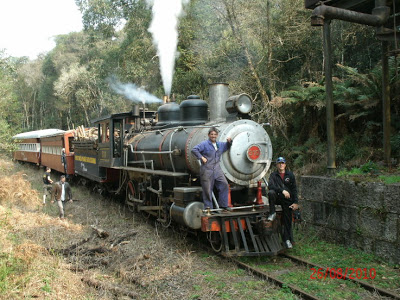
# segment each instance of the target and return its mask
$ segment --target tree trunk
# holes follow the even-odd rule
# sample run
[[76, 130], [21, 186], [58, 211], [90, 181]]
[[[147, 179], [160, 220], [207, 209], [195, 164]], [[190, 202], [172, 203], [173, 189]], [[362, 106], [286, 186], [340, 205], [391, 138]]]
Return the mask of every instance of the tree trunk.
[[[286, 128], [286, 120], [278, 110], [271, 104], [271, 100], [269, 96], [262, 83], [258, 74], [249, 50], [245, 42], [242, 34], [240, 28], [240, 22], [237, 20], [235, 8], [237, 7], [234, 0], [228, 3], [229, 0], [222, 0], [226, 10], [227, 14], [226, 18], [231, 28], [234, 37], [243, 50], [245, 55], [248, 66], [255, 81], [258, 91], [261, 96], [262, 102], [265, 109], [264, 115], [266, 114], [271, 125], [278, 127], [285, 138], [287, 139]], [[268, 60], [270, 66], [272, 59], [272, 52], [270, 44], [268, 46]], [[269, 13], [269, 6], [267, 3], [267, 13]], [[268, 79], [272, 76], [269, 74]]]

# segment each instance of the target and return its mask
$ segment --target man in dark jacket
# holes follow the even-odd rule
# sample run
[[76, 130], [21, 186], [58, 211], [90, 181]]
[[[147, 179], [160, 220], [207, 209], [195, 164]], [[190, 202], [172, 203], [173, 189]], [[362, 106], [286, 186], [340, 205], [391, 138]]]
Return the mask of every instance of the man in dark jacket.
[[283, 240], [287, 248], [292, 248], [293, 235], [292, 232], [292, 210], [298, 210], [298, 201], [297, 188], [294, 174], [286, 169], [286, 161], [284, 157], [279, 157], [276, 162], [277, 166], [277, 170], [270, 175], [268, 185], [269, 191], [268, 196], [270, 208], [270, 214], [268, 218], [269, 221], [273, 221], [276, 217], [275, 206], [277, 204], [281, 205], [283, 212], [283, 223], [284, 227], [283, 234]]
[[[54, 196], [54, 198], [57, 202], [59, 209], [60, 214], [60, 218], [64, 218], [64, 204], [66, 201], [68, 197], [70, 203], [71, 201], [72, 203], [72, 192], [69, 183], [65, 182], [65, 175], [62, 175], [59, 182], [56, 182], [53, 187], [52, 194], [52, 200]], [[53, 200], [52, 203], [54, 202]]]
[[49, 196], [52, 190], [52, 185], [53, 181], [50, 177], [51, 169], [50, 167], [46, 167], [46, 171], [43, 176], [43, 205], [47, 204], [46, 203], [47, 194]]
[[216, 128], [212, 127], [208, 132], [209, 139], [204, 141], [197, 145], [192, 150], [192, 152], [201, 163], [200, 171], [200, 175], [203, 194], [203, 200], [205, 208], [213, 208], [212, 196], [214, 184], [218, 191], [219, 197], [218, 205], [226, 211], [229, 210], [228, 205], [228, 200], [229, 188], [227, 180], [224, 175], [220, 166], [221, 155], [230, 148], [232, 142], [232, 138], [227, 138], [227, 142], [217, 142], [218, 133]]

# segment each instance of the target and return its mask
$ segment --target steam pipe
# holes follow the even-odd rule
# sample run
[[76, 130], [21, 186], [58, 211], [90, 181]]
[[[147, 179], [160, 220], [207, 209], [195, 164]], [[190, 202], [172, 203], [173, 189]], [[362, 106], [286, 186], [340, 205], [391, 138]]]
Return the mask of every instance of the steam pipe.
[[391, 159], [390, 161], [391, 153], [390, 137], [391, 133], [390, 126], [391, 121], [390, 98], [390, 90], [389, 69], [388, 56], [389, 46], [387, 41], [382, 41], [382, 91], [383, 113], [383, 135], [384, 157], [384, 161], [387, 167], [391, 168]]
[[322, 4], [314, 9], [312, 13], [311, 20], [311, 26], [323, 26], [324, 20], [329, 19], [337, 19], [345, 21], [357, 23], [376, 27], [384, 25], [387, 21], [390, 14], [390, 8], [386, 6], [386, 0], [375, 0], [375, 7], [372, 11], [372, 14], [367, 14], [353, 11], [349, 10], [326, 5]]
[[329, 20], [324, 22], [323, 32], [324, 52], [324, 65], [325, 77], [326, 99], [326, 107], [327, 141], [327, 164], [328, 172], [331, 176], [335, 173], [336, 165], [335, 142], [335, 135], [334, 114], [333, 93], [332, 70], [331, 44], [330, 31], [330, 25], [331, 21]]

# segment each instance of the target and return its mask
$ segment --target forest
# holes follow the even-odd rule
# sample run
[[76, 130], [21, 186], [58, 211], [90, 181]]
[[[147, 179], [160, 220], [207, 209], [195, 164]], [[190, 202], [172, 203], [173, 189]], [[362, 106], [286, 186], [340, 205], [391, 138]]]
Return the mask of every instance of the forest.
[[[287, 157], [292, 167], [306, 173], [320, 172], [326, 165], [326, 121], [322, 29], [310, 25], [311, 11], [304, 9], [304, 0], [190, 0], [185, 2], [184, 13], [179, 19], [177, 52], [171, 90], [178, 103], [195, 93], [207, 101], [209, 83], [224, 82], [229, 84], [230, 94], [247, 93], [253, 100], [253, 119], [259, 122], [272, 124], [268, 130], [272, 140], [275, 158], [279, 155]], [[110, 77], [124, 83], [131, 83], [161, 99], [165, 93], [160, 73], [158, 56], [149, 28], [152, 18], [151, 6], [144, 0], [74, 0], [83, 14], [84, 31], [56, 36], [56, 48], [32, 61], [26, 57], [10, 57], [0, 50], [0, 149], [7, 152], [12, 149], [12, 135], [21, 132], [47, 128], [72, 129], [80, 125], [90, 126], [92, 119], [112, 113], [130, 111], [132, 101], [110, 89]], [[383, 159], [381, 42], [376, 38], [372, 27], [334, 20], [331, 25], [332, 32], [336, 157], [337, 168], [360, 166], [370, 162], [379, 164]], [[398, 59], [394, 55], [389, 59], [391, 95], [391, 138], [392, 164], [397, 169], [400, 156], [400, 83]], [[391, 42], [390, 48], [397, 51], [397, 44]]]

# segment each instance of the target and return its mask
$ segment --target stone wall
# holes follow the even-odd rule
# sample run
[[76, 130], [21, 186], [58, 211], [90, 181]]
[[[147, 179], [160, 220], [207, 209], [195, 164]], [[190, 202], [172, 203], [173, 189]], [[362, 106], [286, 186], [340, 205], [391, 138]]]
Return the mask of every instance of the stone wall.
[[302, 218], [310, 225], [316, 228], [322, 237], [329, 240], [333, 240], [344, 245], [361, 249], [365, 251], [374, 253], [392, 263], [400, 264], [400, 184], [387, 185], [380, 183], [345, 181], [327, 177], [307, 176], [302, 176], [299, 181], [300, 204], [302, 205]]

